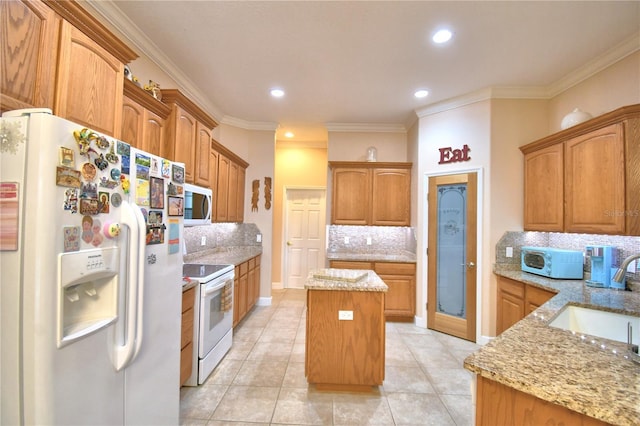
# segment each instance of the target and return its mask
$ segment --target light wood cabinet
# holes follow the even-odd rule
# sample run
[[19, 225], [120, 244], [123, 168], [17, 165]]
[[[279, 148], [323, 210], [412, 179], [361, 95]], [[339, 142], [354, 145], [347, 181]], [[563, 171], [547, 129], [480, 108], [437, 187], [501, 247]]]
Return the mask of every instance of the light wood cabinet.
[[259, 255], [240, 264], [235, 267], [234, 292], [234, 309], [233, 326], [235, 327], [251, 310], [255, 305], [259, 297], [260, 287], [260, 264], [261, 256]]
[[181, 337], [180, 374], [180, 386], [191, 376], [193, 364], [193, 359], [192, 361], [194, 346], [193, 338], [194, 326], [194, 314], [195, 292], [195, 286], [183, 292], [182, 297], [182, 320]]
[[500, 334], [532, 312], [554, 296], [554, 292], [546, 290], [504, 277], [498, 275], [497, 280], [497, 310], [496, 335]]
[[216, 186], [217, 190], [214, 190], [215, 206], [215, 213], [213, 221], [218, 222], [244, 222], [244, 205], [246, 170], [249, 164], [217, 142], [213, 140], [212, 145], [212, 159], [217, 157], [217, 167]]
[[[365, 390], [373, 386], [381, 385], [384, 379], [385, 359], [385, 335], [384, 302], [385, 292], [325, 290], [311, 290], [307, 290], [307, 306], [305, 350], [305, 374], [309, 383], [315, 384], [318, 389], [347, 390]], [[353, 310], [353, 320], [343, 322], [337, 317], [340, 310]]]
[[177, 89], [165, 89], [161, 90], [163, 102], [171, 107], [171, 111], [168, 121], [168, 129], [162, 156], [173, 161], [185, 163], [185, 181], [210, 188], [210, 156], [211, 130], [217, 126], [217, 122]]
[[344, 225], [410, 226], [411, 188], [411, 163], [340, 162], [329, 162], [332, 172], [332, 195], [331, 224]]
[[343, 261], [332, 260], [330, 263], [330, 268], [343, 269], [358, 269], [373, 270], [385, 283], [388, 287], [388, 291], [385, 295], [384, 311], [386, 321], [405, 322], [413, 322], [415, 318], [416, 294], [416, 284], [415, 271], [416, 265], [412, 263], [378, 262]]
[[124, 85], [124, 92], [121, 135], [120, 139], [130, 144], [134, 147], [158, 156], [162, 156], [162, 148], [166, 135], [167, 120], [171, 112], [171, 108], [159, 101], [129, 80], [125, 78]]
[[517, 390], [497, 382], [478, 375], [476, 383], [477, 390], [476, 413], [476, 426], [515, 425], [554, 425], [601, 426], [608, 424], [564, 407], [538, 398], [534, 396]]
[[0, 39], [0, 61], [2, 68], [0, 75], [0, 109], [4, 111], [37, 107], [53, 109], [56, 65], [60, 22], [61, 18], [50, 8], [40, 1], [1, 1], [0, 6], [0, 20], [2, 27], [2, 35]]
[[640, 198], [636, 196], [640, 189], [640, 129], [640, 104], [621, 108], [526, 145], [520, 148], [524, 155], [524, 229], [530, 231], [548, 231], [624, 235], [640, 236]]

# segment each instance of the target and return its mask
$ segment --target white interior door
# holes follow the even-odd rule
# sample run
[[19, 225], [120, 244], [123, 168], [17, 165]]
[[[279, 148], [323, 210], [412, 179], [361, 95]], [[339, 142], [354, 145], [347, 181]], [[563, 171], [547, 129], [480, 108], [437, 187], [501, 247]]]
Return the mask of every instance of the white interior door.
[[285, 256], [285, 267], [284, 288], [303, 288], [309, 271], [315, 269], [323, 267], [324, 263], [325, 231], [325, 189], [286, 189]]

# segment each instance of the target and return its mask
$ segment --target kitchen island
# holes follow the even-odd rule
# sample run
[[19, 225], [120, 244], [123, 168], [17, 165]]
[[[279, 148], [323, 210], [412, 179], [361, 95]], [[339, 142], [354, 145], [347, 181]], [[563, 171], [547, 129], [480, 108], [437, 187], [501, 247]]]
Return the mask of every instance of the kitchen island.
[[371, 391], [373, 386], [380, 386], [384, 380], [385, 360], [385, 336], [384, 297], [388, 287], [376, 273], [370, 270], [329, 269], [311, 270], [305, 286], [307, 290], [307, 305], [305, 357], [305, 374], [309, 383], [322, 390]]
[[476, 417], [476, 425], [527, 423], [538, 424], [553, 420], [558, 423], [593, 425], [601, 424], [636, 425], [640, 423], [640, 365], [631, 361], [626, 354], [626, 344], [600, 338], [593, 338], [547, 325], [566, 304], [589, 307], [640, 316], [640, 292], [636, 288], [633, 292], [586, 287], [583, 280], [554, 280], [516, 270], [500, 269], [494, 271], [497, 275], [556, 292], [557, 295], [463, 361], [465, 368], [476, 374], [478, 387]]

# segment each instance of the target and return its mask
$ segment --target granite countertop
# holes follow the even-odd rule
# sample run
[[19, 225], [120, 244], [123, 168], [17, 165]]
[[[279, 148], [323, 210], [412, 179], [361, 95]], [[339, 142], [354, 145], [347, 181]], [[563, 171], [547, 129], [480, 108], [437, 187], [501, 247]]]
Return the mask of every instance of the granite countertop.
[[205, 250], [184, 256], [184, 263], [221, 264], [231, 264], [237, 266], [246, 261], [261, 254], [262, 254], [262, 246], [237, 246], [235, 247], [221, 247], [209, 250]]
[[555, 280], [515, 270], [495, 268], [495, 274], [559, 293], [542, 306], [464, 360], [465, 368], [477, 374], [523, 392], [608, 423], [620, 425], [637, 425], [640, 418], [640, 364], [635, 363], [626, 356], [626, 344], [599, 338], [584, 337], [572, 332], [549, 326], [551, 320], [567, 304], [598, 308], [606, 310], [640, 316], [640, 292], [620, 291], [587, 287], [582, 280]]
[[373, 270], [362, 270], [326, 268], [310, 271], [304, 289], [314, 290], [360, 291], [383, 292], [388, 292], [388, 287], [380, 277]]
[[358, 261], [381, 262], [416, 263], [416, 254], [405, 250], [393, 253], [384, 252], [366, 251], [354, 251], [327, 252], [327, 260]]

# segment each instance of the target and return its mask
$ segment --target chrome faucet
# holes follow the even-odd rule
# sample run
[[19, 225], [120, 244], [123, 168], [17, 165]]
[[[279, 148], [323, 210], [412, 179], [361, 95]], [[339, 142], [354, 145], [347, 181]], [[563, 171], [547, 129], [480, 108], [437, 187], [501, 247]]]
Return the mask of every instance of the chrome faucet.
[[612, 278], [612, 280], [618, 283], [622, 283], [623, 279], [624, 279], [627, 268], [631, 262], [635, 260], [640, 259], [640, 253], [637, 254], [629, 256], [625, 259], [624, 260]]

